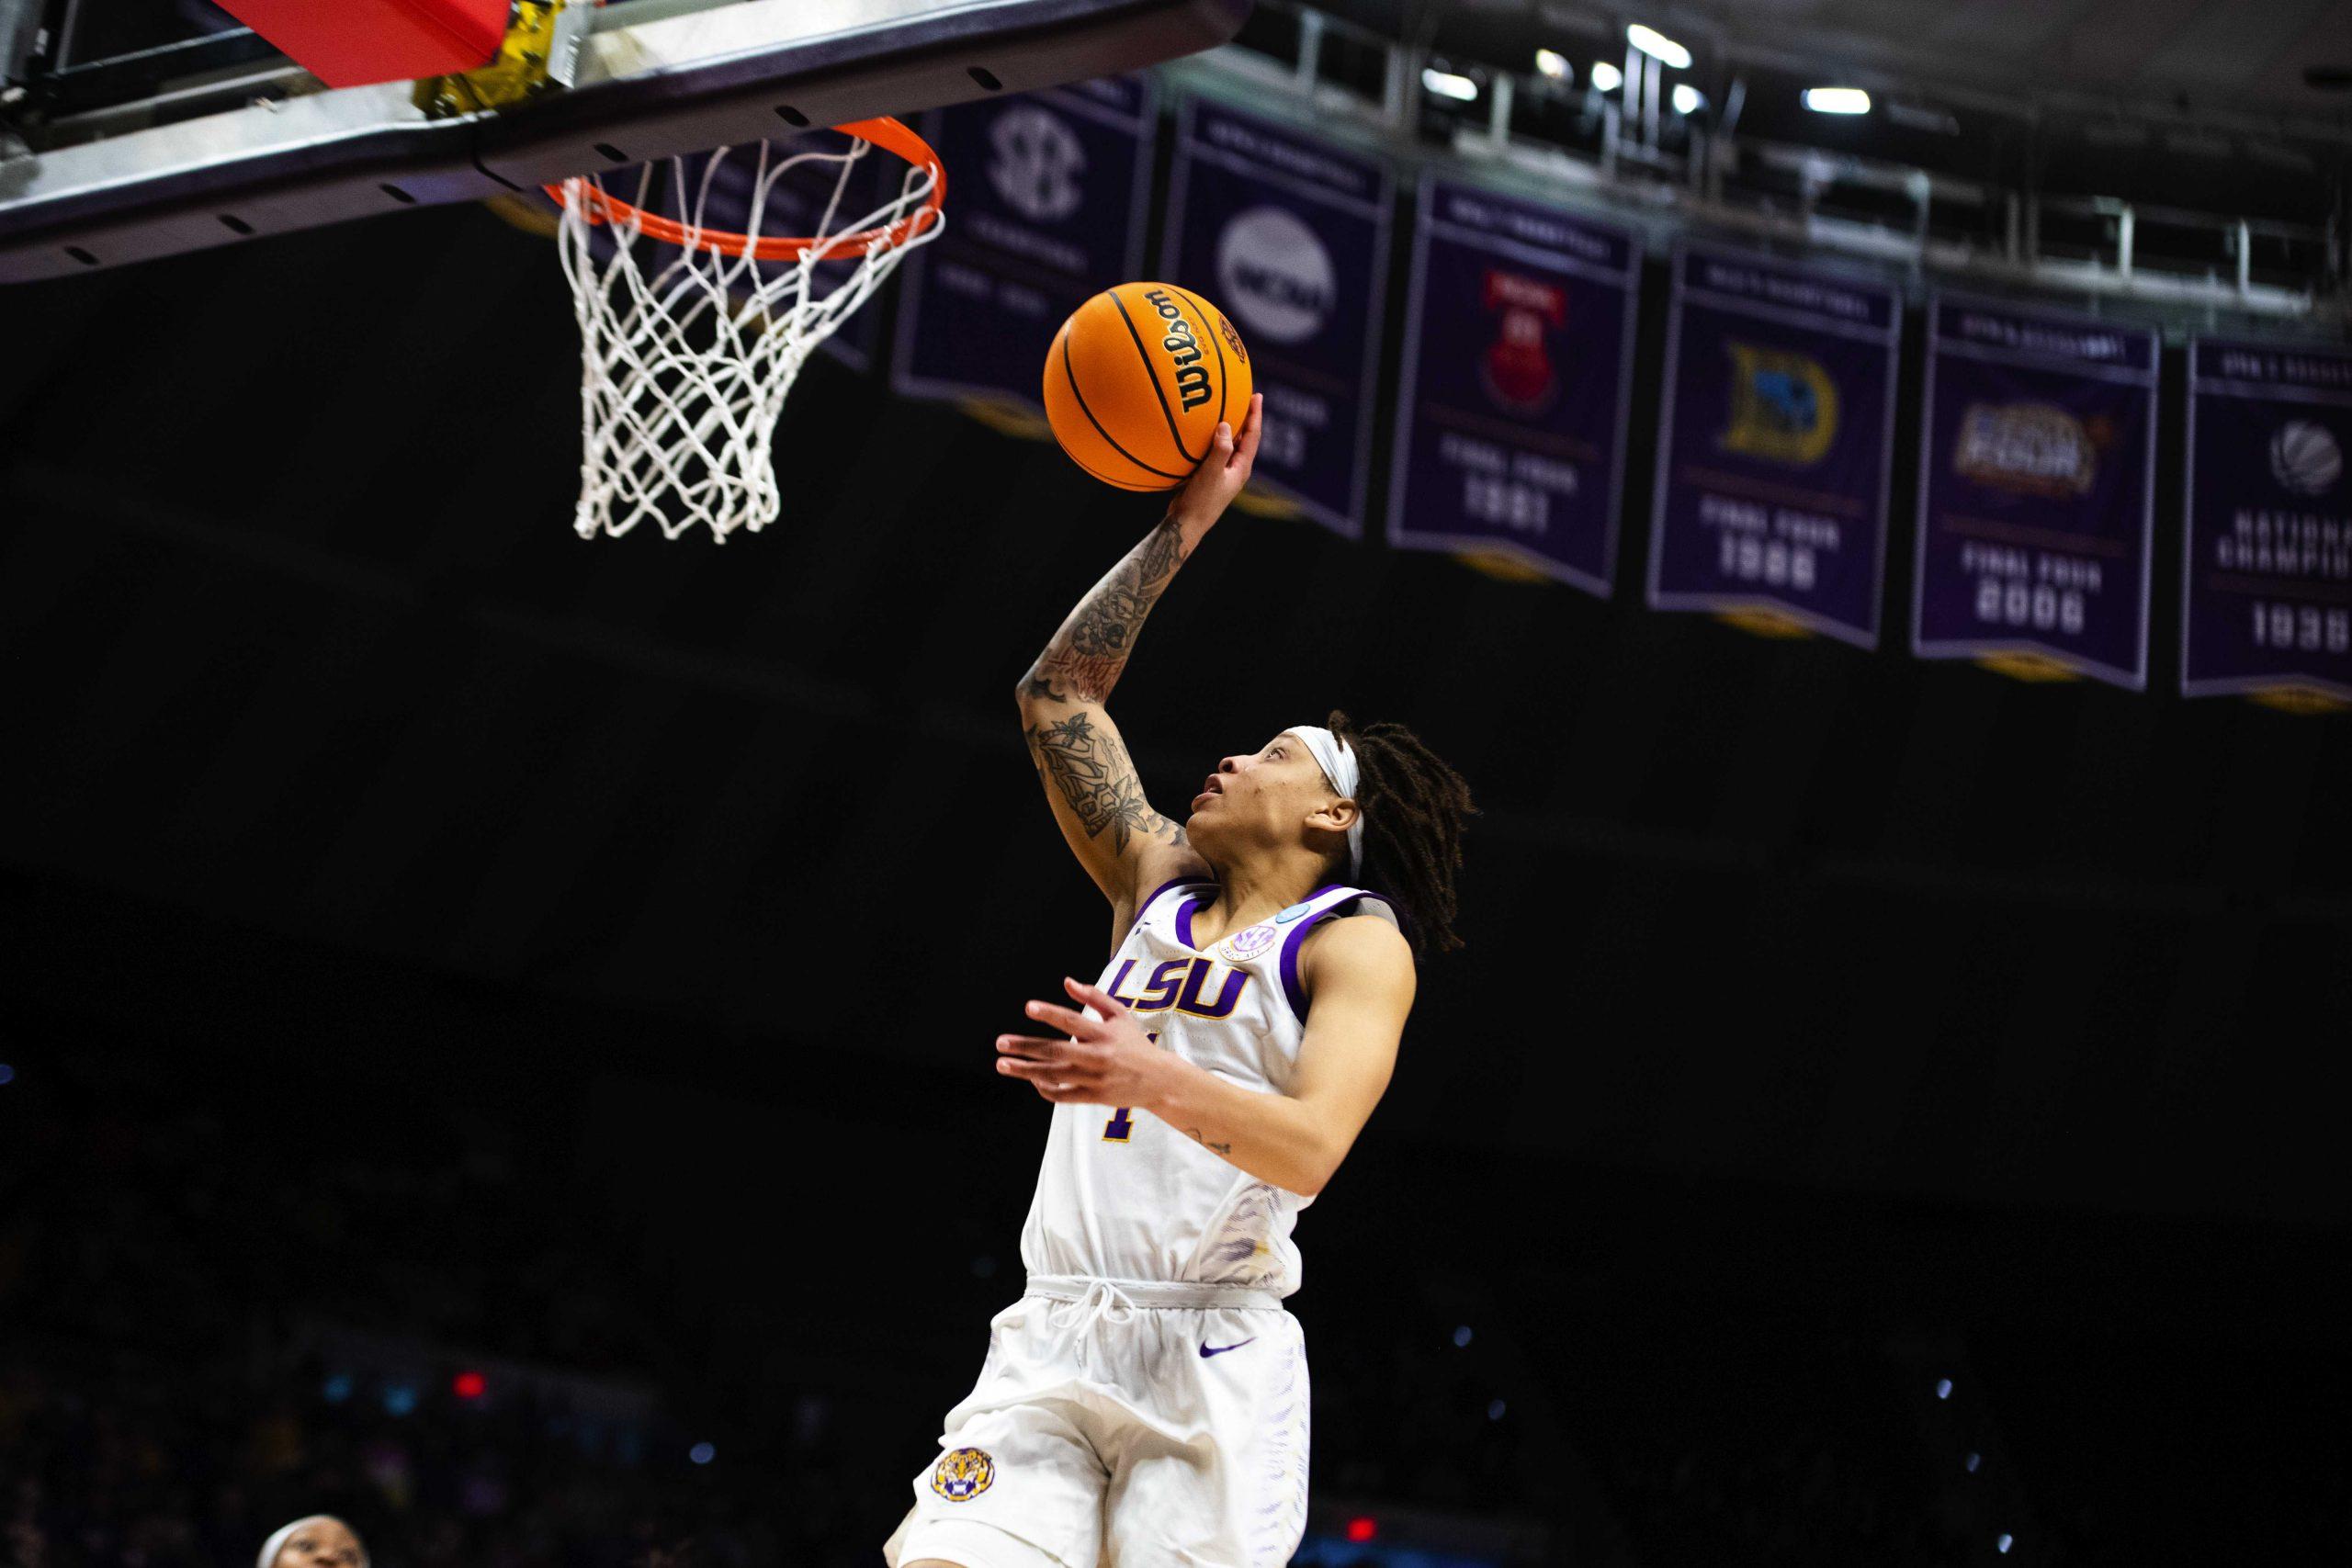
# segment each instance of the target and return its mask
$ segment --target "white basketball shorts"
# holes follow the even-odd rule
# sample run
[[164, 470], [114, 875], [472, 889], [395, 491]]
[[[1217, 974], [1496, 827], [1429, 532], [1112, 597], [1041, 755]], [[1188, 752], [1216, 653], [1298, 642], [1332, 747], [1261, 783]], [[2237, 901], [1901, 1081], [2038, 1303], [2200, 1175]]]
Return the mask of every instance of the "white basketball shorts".
[[976, 1388], [946, 1416], [939, 1459], [913, 1478], [914, 1506], [883, 1549], [890, 1568], [933, 1557], [975, 1568], [1271, 1568], [1288, 1562], [1304, 1532], [1307, 1497], [1309, 1389], [1302, 1328], [1272, 1293], [1219, 1286], [1030, 1276], [1026, 1295], [992, 1319], [989, 1351]]

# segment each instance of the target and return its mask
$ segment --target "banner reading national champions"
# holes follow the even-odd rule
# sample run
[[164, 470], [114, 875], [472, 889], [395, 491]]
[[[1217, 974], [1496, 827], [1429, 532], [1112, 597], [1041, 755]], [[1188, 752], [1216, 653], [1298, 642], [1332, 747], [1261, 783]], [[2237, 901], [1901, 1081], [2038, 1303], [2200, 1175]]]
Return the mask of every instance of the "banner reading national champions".
[[1254, 483], [1295, 502], [1306, 514], [1350, 538], [1362, 535], [1388, 254], [1390, 177], [1385, 164], [1287, 125], [1194, 97], [1183, 102], [1168, 211], [1164, 276], [1206, 296], [1235, 321], [1250, 349], [1257, 389], [1265, 398]]
[[1592, 593], [1609, 594], [1613, 572], [1640, 254], [1637, 237], [1621, 228], [1430, 174], [1420, 183], [1389, 508], [1390, 538], [1402, 548], [1496, 549]]
[[2182, 680], [2185, 695], [2268, 692], [2352, 702], [2352, 515], [2347, 515], [2345, 452], [2352, 438], [2352, 355], [2302, 346], [2201, 339], [2189, 345]]
[[1685, 245], [1675, 257], [1648, 583], [1649, 603], [1660, 609], [1768, 610], [1848, 642], [1876, 647], [1881, 615], [1895, 367], [1902, 317], [1899, 296], [1885, 285], [1745, 254]]
[[1915, 593], [1914, 650], [1927, 658], [2029, 655], [2135, 690], [2146, 685], [2157, 349], [2154, 331], [1946, 294], [1930, 299]]
[[1041, 373], [1055, 334], [1070, 312], [1095, 292], [1139, 276], [1157, 116], [1155, 83], [1147, 76], [1114, 76], [1017, 96], [938, 110], [925, 117], [922, 130], [955, 178], [947, 225], [938, 239], [912, 254], [895, 344], [893, 382], [901, 391], [920, 397], [971, 397], [1014, 403], [1042, 412]]

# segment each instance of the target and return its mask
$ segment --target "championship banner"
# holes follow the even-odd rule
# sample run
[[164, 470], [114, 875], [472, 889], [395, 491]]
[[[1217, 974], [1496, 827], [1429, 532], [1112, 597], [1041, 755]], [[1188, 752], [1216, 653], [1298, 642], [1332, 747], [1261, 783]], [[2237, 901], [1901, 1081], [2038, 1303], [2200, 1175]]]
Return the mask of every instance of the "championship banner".
[[2352, 702], [2352, 523], [2345, 495], [2345, 448], [2352, 434], [2352, 356], [2332, 350], [2202, 339], [2189, 345], [2182, 671], [2183, 694], [2267, 694], [2284, 701]]
[[894, 349], [893, 387], [916, 398], [983, 398], [1043, 412], [1041, 384], [1047, 353], [1062, 322], [1089, 296], [1139, 274], [1157, 118], [1156, 86], [1148, 76], [1119, 76], [929, 112], [921, 128], [951, 175], [947, 226], [938, 239], [910, 256]]
[[1387, 258], [1391, 181], [1385, 164], [1284, 125], [1189, 97], [1184, 104], [1175, 159], [1163, 270], [1169, 280], [1197, 291], [1229, 316], [1243, 334], [1265, 408], [1253, 484], [1294, 502], [1307, 515], [1350, 538], [1362, 535]]
[[1388, 520], [1391, 541], [1402, 548], [1498, 550], [1557, 579], [1604, 597], [1611, 591], [1640, 262], [1639, 242], [1626, 230], [1430, 175], [1419, 188]]
[[1749, 255], [1685, 245], [1675, 258], [1647, 587], [1653, 608], [1760, 615], [1872, 649], [1879, 641], [1901, 301], [1891, 287]]
[[2158, 341], [2153, 331], [1944, 295], [1930, 301], [1913, 643], [1920, 657], [1976, 657], [2022, 674], [2047, 673], [2052, 665], [2139, 691], [2145, 687]]

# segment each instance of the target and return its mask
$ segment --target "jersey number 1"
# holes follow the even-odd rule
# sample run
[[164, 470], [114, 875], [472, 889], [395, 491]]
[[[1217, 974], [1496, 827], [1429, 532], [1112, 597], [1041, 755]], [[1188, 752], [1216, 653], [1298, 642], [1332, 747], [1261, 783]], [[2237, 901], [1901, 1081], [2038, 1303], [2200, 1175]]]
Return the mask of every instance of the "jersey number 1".
[[[1129, 1142], [1133, 1126], [1132, 1107], [1114, 1108], [1102, 1136], [1104, 1141]], [[1159, 1038], [1159, 1032], [1149, 1032], [1147, 1036], [1155, 1045]]]

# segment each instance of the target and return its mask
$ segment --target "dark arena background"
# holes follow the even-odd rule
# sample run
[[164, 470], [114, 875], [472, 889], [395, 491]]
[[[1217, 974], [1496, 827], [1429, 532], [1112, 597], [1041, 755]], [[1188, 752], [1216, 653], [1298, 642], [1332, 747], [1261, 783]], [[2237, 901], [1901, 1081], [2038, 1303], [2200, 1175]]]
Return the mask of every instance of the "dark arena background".
[[[1085, 478], [1050, 444], [818, 355], [778, 427], [785, 517], [733, 540], [573, 537], [580, 372], [573, 316], [548, 240], [488, 208], [462, 204], [0, 290], [0, 1566], [241, 1568], [277, 1524], [321, 1510], [349, 1518], [383, 1568], [872, 1564], [1008, 1301], [1048, 1108], [990, 1071], [990, 1038], [1104, 953], [1104, 907], [1057, 835], [1023, 744], [1012, 688], [1069, 605], [1159, 514]], [[2159, 333], [2150, 670], [2144, 691], [1914, 658], [1908, 637], [1928, 267], [1904, 284], [1883, 645], [1763, 636], [1645, 601], [1670, 252], [1640, 263], [1621, 543], [1606, 596], [1386, 539], [1384, 434], [1363, 537], [1236, 509], [1158, 606], [1113, 705], [1157, 799], [1329, 708], [1409, 724], [1472, 781], [1459, 953], [1428, 964], [1393, 1086], [1341, 1173], [1299, 1224], [1315, 1398], [1311, 1564], [2314, 1564], [2352, 1540], [2352, 1363], [2343, 1333], [2352, 955], [2352, 718], [2179, 691], [2187, 338], [2222, 329], [2342, 345], [2345, 242], [2352, 6], [2168, 6], [2102, 90], [2060, 62], [2030, 123], [1984, 108], [2013, 38], [1935, 103], [1955, 130], [1804, 116], [1804, 51], [1687, 6], [1695, 107], [1638, 134], [1587, 101], [1636, 14], [1524, 5], [1262, 6], [1228, 51], [1379, 105], [1389, 70], [1400, 158], [1487, 133], [1498, 81], [1519, 82], [1499, 131], [1671, 192], [1737, 84], [1751, 138], [1988, 191], [1976, 216], [1856, 201], [1840, 220], [1935, 242], [1952, 222], [2004, 239], [2007, 190], [2047, 203], [2014, 279], [1968, 288], [2081, 310], [2029, 263], [2113, 275], [2137, 200], [2142, 275], [2205, 213], [2256, 251], [2176, 267], [2239, 297], [2109, 289], [2100, 309]], [[1385, 296], [1374, 430], [1391, 428], [1408, 300]], [[2134, 6], [1951, 6], [2074, 32]], [[1543, 99], [1535, 48], [1566, 54], [1572, 91]], [[1734, 180], [1719, 209], [1796, 209]]]

